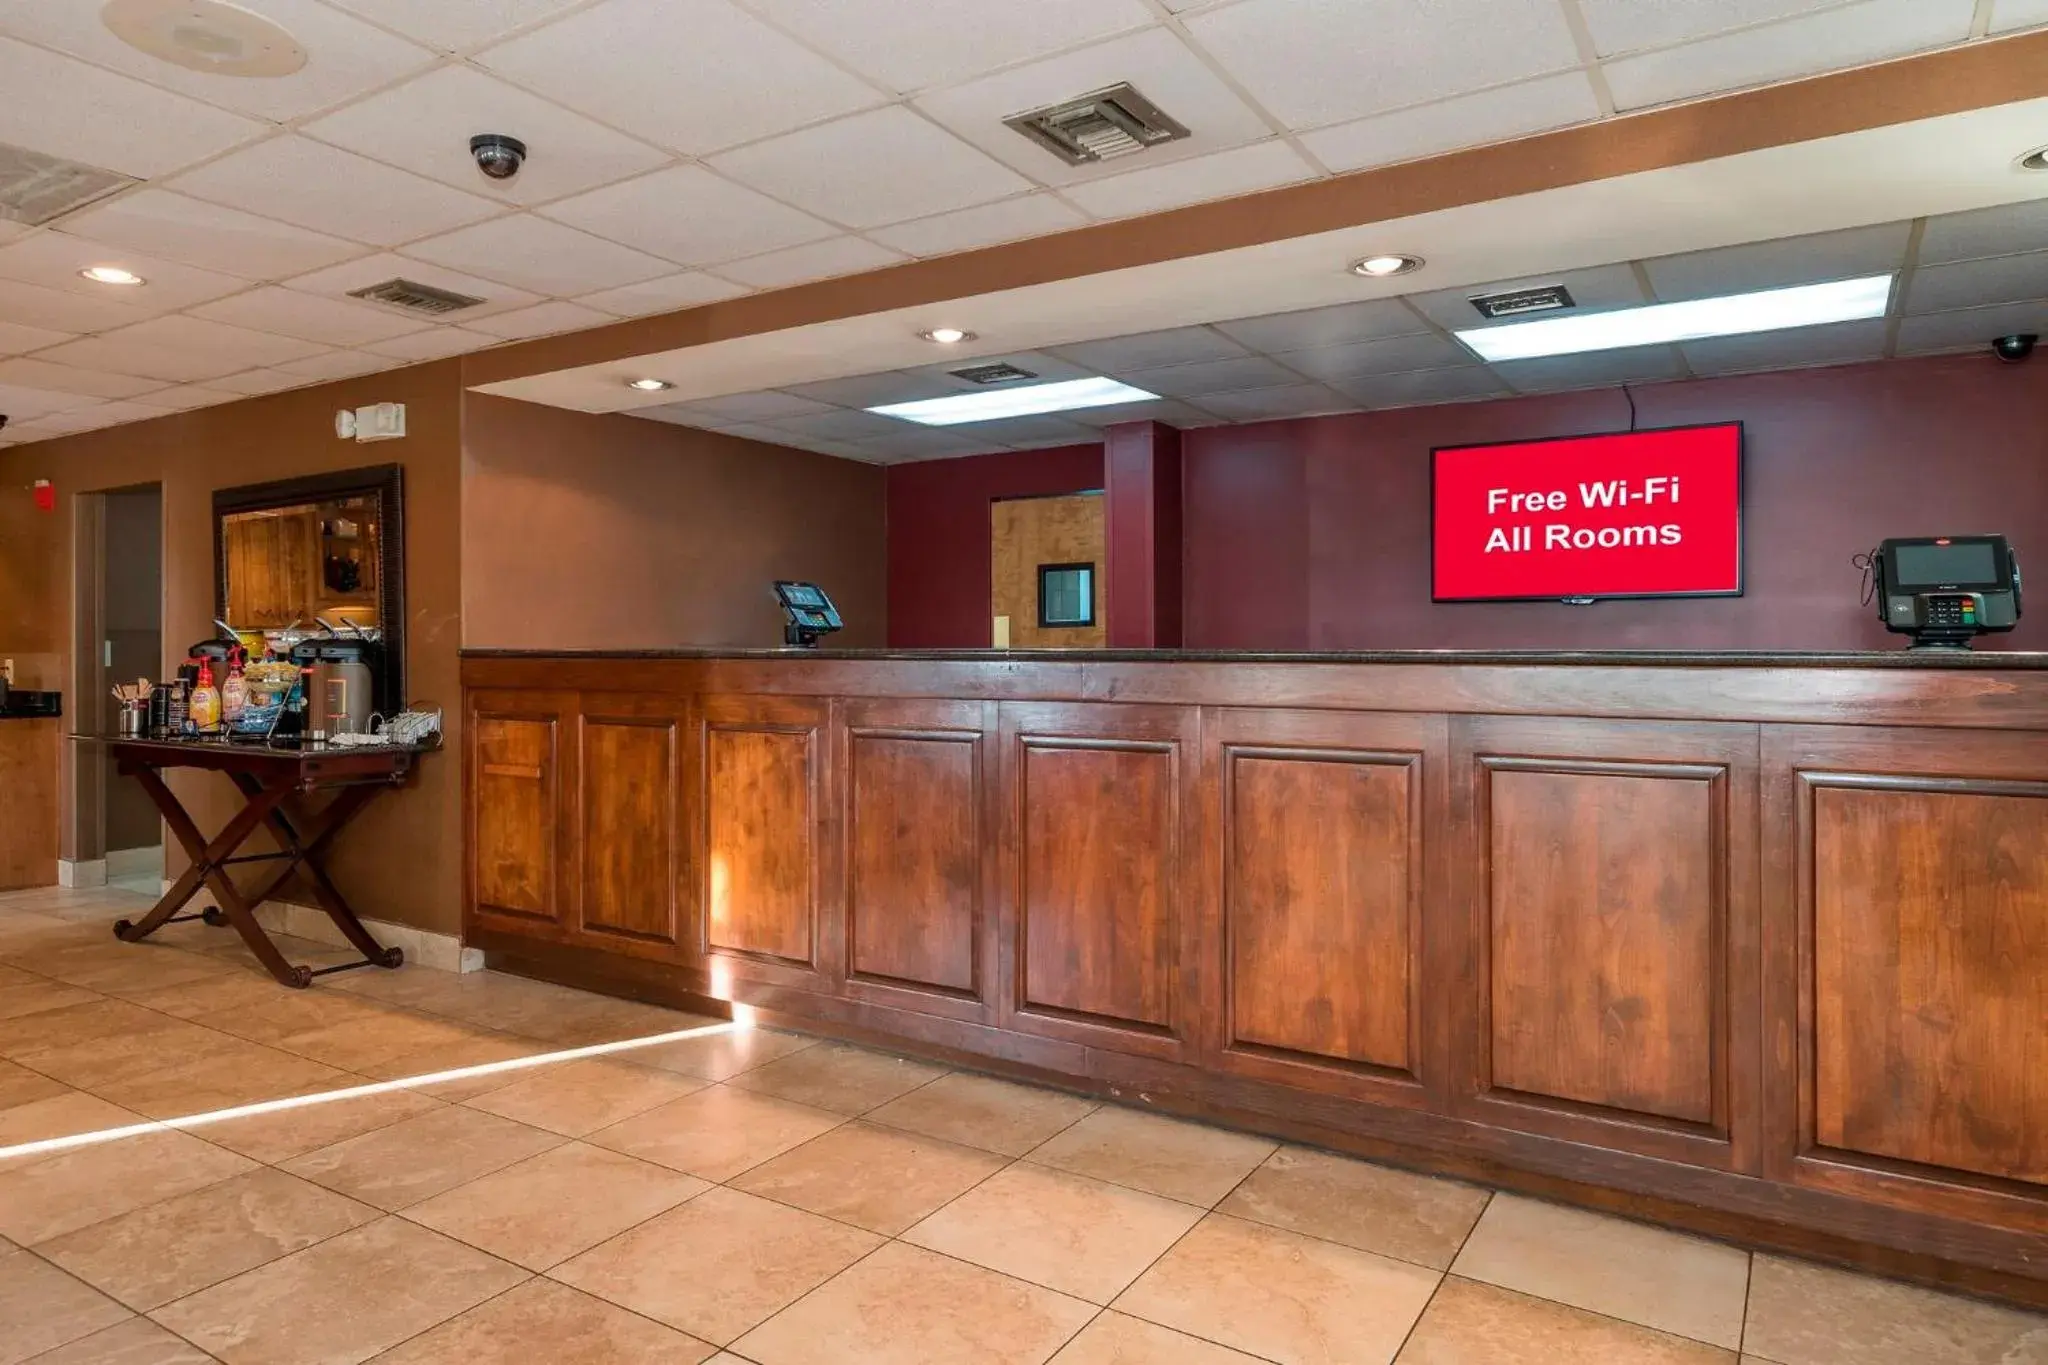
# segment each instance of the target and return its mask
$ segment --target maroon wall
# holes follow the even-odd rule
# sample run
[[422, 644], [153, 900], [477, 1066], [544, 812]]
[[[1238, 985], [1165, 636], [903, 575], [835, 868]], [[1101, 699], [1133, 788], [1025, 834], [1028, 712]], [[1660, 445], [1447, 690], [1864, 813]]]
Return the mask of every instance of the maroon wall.
[[1102, 489], [1104, 481], [1103, 452], [1097, 444], [897, 465], [887, 468], [887, 567], [889, 643], [896, 648], [987, 648], [991, 642], [990, 501], [999, 498], [1054, 495]]
[[[1621, 393], [1610, 390], [1194, 430], [1183, 437], [1186, 647], [1337, 650], [1384, 648], [1513, 648], [1852, 649], [1896, 646], [1860, 601], [1860, 579], [1850, 557], [1889, 535], [2002, 532], [2048, 576], [2048, 373], [1973, 355], [1640, 386], [1633, 389], [1644, 427], [1742, 420], [1746, 438], [1746, 594], [1741, 598], [1606, 602], [1583, 608], [1554, 604], [1435, 604], [1430, 601], [1430, 451], [1433, 446], [1549, 437], [1626, 428], [1629, 410]], [[2017, 632], [1985, 643], [2014, 648], [2048, 648], [2048, 602], [2039, 602]]]

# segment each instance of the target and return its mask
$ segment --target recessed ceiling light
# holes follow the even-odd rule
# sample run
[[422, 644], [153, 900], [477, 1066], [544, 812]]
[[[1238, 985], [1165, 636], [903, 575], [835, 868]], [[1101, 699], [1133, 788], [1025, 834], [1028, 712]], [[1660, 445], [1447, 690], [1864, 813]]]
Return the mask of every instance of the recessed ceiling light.
[[1353, 273], [1370, 278], [1383, 278], [1411, 273], [1420, 269], [1425, 263], [1424, 259], [1416, 255], [1387, 253], [1370, 255], [1357, 261], [1350, 267]]
[[1888, 274], [1821, 284], [1785, 288], [1457, 331], [1455, 335], [1485, 361], [1499, 362], [1702, 339], [1882, 317], [1887, 310], [1895, 276]]
[[2048, 145], [2021, 156], [2019, 163], [2022, 169], [2037, 171], [2048, 171]]
[[976, 339], [976, 334], [967, 330], [951, 327], [938, 327], [921, 331], [917, 334], [924, 340], [943, 345], [953, 345]]
[[214, 75], [249, 77], [282, 77], [304, 68], [309, 54], [282, 26], [244, 7], [217, 0], [110, 0], [101, 11], [101, 22], [118, 39], [143, 53], [182, 68]]
[[869, 412], [931, 426], [947, 426], [1156, 399], [1157, 395], [1108, 378], [1100, 377], [1006, 388], [868, 408]]
[[115, 266], [102, 265], [90, 267], [79, 272], [82, 277], [95, 282], [109, 285], [130, 286], [142, 285], [146, 282], [142, 277], [126, 269]]
[[650, 377], [643, 377], [627, 381], [627, 386], [638, 391], [653, 392], [668, 390], [674, 387], [670, 382]]

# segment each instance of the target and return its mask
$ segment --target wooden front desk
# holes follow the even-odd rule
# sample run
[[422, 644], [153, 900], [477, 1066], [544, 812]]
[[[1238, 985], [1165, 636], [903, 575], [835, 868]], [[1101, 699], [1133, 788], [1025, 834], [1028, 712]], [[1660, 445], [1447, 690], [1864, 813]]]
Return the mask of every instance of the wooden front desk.
[[466, 656], [467, 936], [503, 967], [654, 999], [739, 1001], [791, 1023], [1704, 1231], [2038, 1304], [2048, 1303], [2048, 658], [2015, 654], [1926, 663], [1901, 656], [1611, 656], [788, 655]]

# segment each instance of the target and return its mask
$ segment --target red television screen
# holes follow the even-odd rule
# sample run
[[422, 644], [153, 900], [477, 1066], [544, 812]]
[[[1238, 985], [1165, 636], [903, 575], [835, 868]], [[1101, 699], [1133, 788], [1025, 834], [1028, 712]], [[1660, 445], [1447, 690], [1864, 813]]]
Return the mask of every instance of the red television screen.
[[1504, 444], [1437, 448], [1433, 453], [1433, 599], [1447, 602], [1673, 596], [1738, 595], [1742, 592], [1741, 499], [1742, 426], [1733, 423]]

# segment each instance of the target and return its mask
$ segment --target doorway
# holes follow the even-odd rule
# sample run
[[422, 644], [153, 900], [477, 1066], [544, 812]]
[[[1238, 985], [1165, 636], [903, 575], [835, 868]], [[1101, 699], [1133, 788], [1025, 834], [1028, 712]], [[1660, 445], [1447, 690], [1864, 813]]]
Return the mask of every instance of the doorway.
[[[161, 485], [152, 484], [81, 496], [78, 508], [79, 581], [74, 708], [79, 724], [107, 734], [116, 729], [118, 705], [110, 694], [114, 683], [159, 679], [163, 663], [163, 502]], [[164, 869], [163, 830], [157, 810], [137, 783], [116, 778], [111, 759], [94, 747], [77, 753], [78, 826], [72, 876], [77, 885], [104, 883], [158, 895]]]
[[997, 647], [1048, 649], [1102, 649], [1106, 644], [1104, 576], [1106, 534], [1103, 499], [1099, 491], [1055, 496], [1002, 499], [991, 502], [992, 643]]

